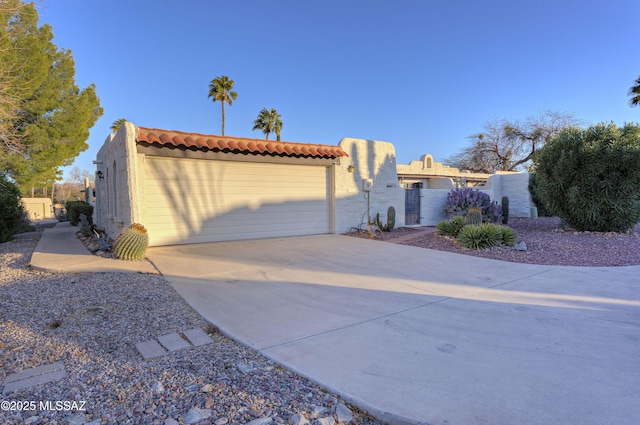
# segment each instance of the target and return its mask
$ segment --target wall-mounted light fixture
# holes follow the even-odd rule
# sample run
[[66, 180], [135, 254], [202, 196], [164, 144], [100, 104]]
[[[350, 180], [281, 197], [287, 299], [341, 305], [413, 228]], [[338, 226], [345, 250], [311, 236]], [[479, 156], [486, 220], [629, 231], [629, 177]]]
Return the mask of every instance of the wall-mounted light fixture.
[[349, 165], [347, 168], [347, 170], [349, 173], [353, 173], [355, 171], [355, 167], [353, 165]]
[[102, 172], [103, 171], [97, 171], [97, 173], [96, 174], [99, 180], [103, 180], [104, 176]]

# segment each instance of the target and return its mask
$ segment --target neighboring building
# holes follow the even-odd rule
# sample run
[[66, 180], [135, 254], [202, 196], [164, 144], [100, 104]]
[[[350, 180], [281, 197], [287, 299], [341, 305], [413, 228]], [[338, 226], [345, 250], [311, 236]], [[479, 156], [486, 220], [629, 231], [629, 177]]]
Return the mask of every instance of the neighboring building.
[[22, 203], [29, 219], [33, 221], [41, 220], [50, 219], [54, 218], [53, 211], [52, 203], [51, 199], [47, 198], [21, 198]]
[[397, 164], [397, 170], [398, 180], [403, 187], [408, 188], [424, 188], [443, 189], [484, 185], [488, 179], [492, 174], [466, 172], [453, 167], [447, 166], [435, 161], [431, 154], [424, 154], [418, 161], [414, 160], [407, 164]]
[[432, 226], [447, 218], [444, 211], [444, 206], [449, 192], [457, 187], [472, 187], [489, 194], [494, 202], [500, 203], [503, 196], [508, 196], [510, 201], [510, 217], [531, 217], [533, 204], [528, 189], [529, 173], [505, 172], [500, 171], [493, 174], [463, 172], [456, 168], [447, 166], [433, 160], [432, 155], [426, 154], [417, 161], [412, 161], [407, 165], [400, 163], [397, 167], [398, 180], [406, 190], [406, 224], [425, 225]]

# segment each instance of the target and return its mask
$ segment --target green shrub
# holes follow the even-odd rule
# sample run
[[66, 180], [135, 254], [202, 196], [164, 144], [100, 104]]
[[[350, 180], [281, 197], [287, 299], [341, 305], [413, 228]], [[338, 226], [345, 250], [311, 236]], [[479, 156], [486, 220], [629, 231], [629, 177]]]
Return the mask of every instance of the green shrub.
[[640, 221], [640, 124], [627, 124], [621, 128], [612, 123], [602, 123], [585, 129], [573, 128], [566, 129], [544, 146], [538, 153], [535, 160], [538, 184], [538, 191], [541, 199], [551, 212], [579, 231], [624, 232], [629, 230]]
[[460, 216], [456, 216], [449, 220], [439, 222], [436, 226], [437, 234], [443, 236], [448, 236], [456, 238], [461, 230], [465, 225], [464, 218]]
[[498, 246], [502, 243], [503, 233], [499, 226], [492, 223], [485, 223], [478, 225], [468, 225], [463, 227], [457, 239], [458, 243], [465, 248], [474, 249], [483, 249]]
[[539, 178], [536, 172], [532, 172], [529, 176], [528, 189], [531, 195], [531, 198], [537, 209], [538, 215], [540, 217], [549, 217], [553, 215], [549, 211], [545, 205], [541, 197], [540, 189], [539, 184]]
[[9, 181], [3, 173], [0, 173], [0, 242], [5, 242], [11, 240], [12, 236], [20, 230], [28, 221], [26, 214], [21, 202], [20, 193], [16, 185]]
[[515, 231], [511, 228], [507, 226], [499, 226], [500, 229], [502, 233], [502, 243], [503, 245], [513, 247], [517, 241], [517, 237]]
[[90, 224], [92, 225], [93, 206], [86, 202], [82, 201], [69, 201], [65, 203], [65, 207], [67, 212], [68, 219], [71, 225], [76, 226], [78, 225], [79, 219], [80, 214], [85, 214]]

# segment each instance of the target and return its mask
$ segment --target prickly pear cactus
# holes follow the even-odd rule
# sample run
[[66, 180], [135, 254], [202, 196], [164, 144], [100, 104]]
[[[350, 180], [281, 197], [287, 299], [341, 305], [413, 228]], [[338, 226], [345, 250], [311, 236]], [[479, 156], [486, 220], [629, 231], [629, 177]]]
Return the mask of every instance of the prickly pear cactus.
[[469, 209], [465, 217], [465, 224], [470, 225], [478, 225], [482, 224], [483, 220], [482, 214], [482, 210], [478, 208], [469, 208]]
[[127, 260], [140, 260], [144, 258], [147, 246], [148, 246], [148, 236], [146, 228], [142, 225], [134, 222], [133, 224], [124, 229], [117, 238], [114, 247], [114, 253], [117, 258]]

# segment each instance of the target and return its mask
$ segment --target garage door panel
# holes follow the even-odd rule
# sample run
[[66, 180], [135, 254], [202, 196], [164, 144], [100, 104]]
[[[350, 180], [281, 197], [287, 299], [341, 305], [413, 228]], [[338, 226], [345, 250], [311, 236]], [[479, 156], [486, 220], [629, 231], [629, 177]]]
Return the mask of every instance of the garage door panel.
[[[306, 222], [317, 218], [318, 214], [330, 214], [324, 205], [318, 204], [314, 212], [310, 213], [301, 206], [291, 206], [287, 211], [265, 208], [258, 211], [229, 211], [221, 210], [212, 214], [215, 219], [216, 225], [229, 224], [234, 224], [239, 220], [251, 220], [255, 214], [260, 214], [261, 220], [272, 222], [284, 221], [288, 223]], [[169, 223], [173, 224], [188, 223], [202, 223], [202, 226], [206, 226], [206, 222], [201, 222], [202, 215], [195, 211], [185, 214], [176, 211], [147, 209], [146, 224], [158, 224]]]
[[147, 211], [153, 211], [158, 214], [195, 214], [200, 215], [206, 211], [216, 215], [227, 212], [231, 209], [235, 210], [243, 208], [254, 210], [265, 209], [275, 206], [280, 210], [291, 209], [295, 211], [306, 211], [323, 206], [327, 203], [323, 200], [313, 199], [278, 199], [274, 198], [272, 201], [253, 197], [237, 197], [230, 199], [226, 199], [222, 202], [211, 201], [208, 203], [197, 203], [197, 200], [178, 200], [179, 205], [172, 207], [168, 207], [174, 200], [170, 197], [155, 197], [147, 201]]
[[145, 224], [149, 230], [150, 244], [154, 245], [243, 239], [328, 233], [330, 229], [330, 200], [327, 168], [322, 166], [239, 162], [145, 157]]
[[[172, 188], [166, 188], [156, 192], [148, 190], [147, 194], [152, 196], [149, 202], [154, 202], [159, 206], [167, 205], [167, 202], [172, 202], [178, 200], [186, 204], [199, 205], [205, 204], [208, 205], [216, 204], [221, 205], [227, 205], [236, 203], [240, 201], [244, 202], [248, 199], [252, 199], [256, 202], [261, 200], [265, 203], [285, 201], [289, 200], [296, 201], [312, 201], [327, 195], [324, 188], [310, 188], [306, 190], [300, 187], [289, 189], [285, 187], [275, 188], [266, 188], [262, 190], [259, 188], [253, 188], [249, 190], [244, 190], [241, 188], [225, 187], [224, 192], [215, 190], [203, 191], [195, 191], [186, 196], [178, 196], [174, 193], [168, 192], [168, 189], [174, 191]], [[301, 182], [300, 185], [305, 184]]]

